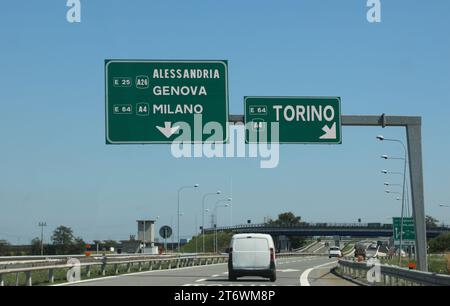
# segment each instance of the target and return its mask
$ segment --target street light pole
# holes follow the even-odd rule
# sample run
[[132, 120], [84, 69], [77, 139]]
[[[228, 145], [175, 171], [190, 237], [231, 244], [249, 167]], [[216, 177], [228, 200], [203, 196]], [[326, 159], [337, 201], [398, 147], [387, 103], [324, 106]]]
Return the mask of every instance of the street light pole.
[[[215, 229], [214, 242], [214, 252], [217, 253], [218, 251], [218, 234], [217, 236], [218, 211], [219, 205], [222, 202], [231, 202], [232, 200], [232, 198], [227, 198], [229, 199], [225, 199], [217, 200], [214, 208], [215, 226], [214, 231]], [[224, 204], [226, 205], [221, 205], [224, 207], [229, 207], [230, 204]]]
[[43, 234], [44, 228], [45, 227], [47, 226], [46, 222], [39, 222], [38, 226], [41, 227], [41, 238], [40, 240], [41, 244], [40, 242], [41, 251], [40, 249], [41, 253], [41, 256], [43, 256], [44, 252]]
[[196, 188], [200, 187], [198, 186], [200, 185], [196, 184], [192, 186], [185, 186], [181, 187], [178, 189], [177, 208], [177, 237], [178, 241], [177, 246], [178, 252], [180, 252], [180, 199], [181, 191], [185, 189]]
[[197, 234], [198, 232], [198, 228], [197, 215], [195, 215], [195, 228], [194, 235], [196, 235], [195, 244], [195, 252], [197, 255], [198, 251], [198, 238]]
[[171, 222], [170, 224], [173, 232], [171, 236], [171, 250], [173, 254], [174, 247], [173, 249], [174, 243], [174, 232], [173, 228], [174, 230], [173, 216], [171, 216]]
[[[404, 150], [404, 161], [403, 182], [402, 199], [401, 218], [400, 235], [399, 256], [399, 266], [401, 266], [401, 255], [403, 240], [403, 220], [405, 201], [406, 176], [407, 166], [407, 150], [405, 145], [401, 140], [395, 139], [388, 139], [381, 135], [376, 137], [381, 141], [385, 141], [396, 142], [401, 144]], [[383, 158], [385, 158], [384, 155]]]
[[[172, 253], [174, 252], [175, 238], [175, 234], [174, 219], [175, 215], [170, 215], [170, 226], [172, 230], [172, 234], [170, 238], [171, 240], [171, 249]], [[185, 214], [181, 212], [180, 212], [179, 216], [181, 217]]]
[[221, 191], [217, 191], [216, 193], [208, 193], [203, 196], [202, 201], [202, 252], [205, 253], [205, 234], [204, 230], [205, 224], [205, 202], [207, 197], [209, 196], [216, 195], [220, 195], [221, 193]]
[[[154, 222], [154, 229], [156, 233], [153, 233], [153, 240], [157, 240], [154, 238], [156, 237], [157, 229], [157, 223], [160, 217], [161, 216], [157, 216]], [[150, 241], [152, 249], [152, 253], [153, 251], [154, 246], [155, 248], [155, 241]], [[159, 247], [158, 249], [158, 255], [159, 253]], [[151, 240], [151, 237], [150, 238]]]

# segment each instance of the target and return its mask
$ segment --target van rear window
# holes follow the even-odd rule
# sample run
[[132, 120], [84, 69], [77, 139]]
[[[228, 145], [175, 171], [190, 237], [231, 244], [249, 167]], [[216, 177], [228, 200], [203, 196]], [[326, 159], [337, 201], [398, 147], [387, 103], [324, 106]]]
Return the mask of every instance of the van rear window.
[[234, 245], [234, 250], [243, 252], [250, 251], [268, 251], [269, 247], [267, 239], [259, 238], [239, 238], [235, 240]]

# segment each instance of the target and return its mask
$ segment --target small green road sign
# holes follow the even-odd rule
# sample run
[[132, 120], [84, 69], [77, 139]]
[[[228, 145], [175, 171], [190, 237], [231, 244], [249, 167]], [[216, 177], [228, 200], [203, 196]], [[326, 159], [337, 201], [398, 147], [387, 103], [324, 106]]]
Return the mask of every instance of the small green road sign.
[[[204, 141], [222, 143], [228, 140], [228, 70], [226, 61], [208, 61], [116, 60], [105, 60], [106, 144], [115, 144], [171, 143], [181, 137], [183, 141], [200, 143]], [[209, 123], [216, 123], [212, 129]]]
[[[408, 217], [404, 217], [403, 220], [403, 233], [402, 240], [404, 243], [404, 245], [406, 245], [410, 242], [414, 242], [416, 237], [415, 235], [415, 231], [414, 222], [413, 218]], [[401, 225], [401, 218], [399, 217], [394, 217], [393, 220], [393, 234], [394, 240], [396, 243], [400, 241]]]
[[245, 111], [246, 137], [246, 143], [256, 143], [260, 142], [312, 144], [339, 144], [342, 142], [341, 137], [341, 109], [339, 97], [245, 97], [244, 102]]

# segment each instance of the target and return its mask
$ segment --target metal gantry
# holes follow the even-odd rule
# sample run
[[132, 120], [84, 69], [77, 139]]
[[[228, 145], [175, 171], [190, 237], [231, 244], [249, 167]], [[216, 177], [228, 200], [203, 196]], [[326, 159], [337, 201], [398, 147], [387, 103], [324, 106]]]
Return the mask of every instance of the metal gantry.
[[[408, 157], [411, 188], [412, 206], [416, 235], [417, 269], [423, 271], [428, 271], [427, 258], [427, 249], [424, 198], [423, 168], [422, 155], [422, 118], [418, 116], [388, 116], [384, 115], [341, 115], [341, 121], [343, 126], [358, 126], [399, 127], [404, 127], [406, 131]], [[244, 123], [244, 115], [229, 115], [229, 122], [236, 123]]]

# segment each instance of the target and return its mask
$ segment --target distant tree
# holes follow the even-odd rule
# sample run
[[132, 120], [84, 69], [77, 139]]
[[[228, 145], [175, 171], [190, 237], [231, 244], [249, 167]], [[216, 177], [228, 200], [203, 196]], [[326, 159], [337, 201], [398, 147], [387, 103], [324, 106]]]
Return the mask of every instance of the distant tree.
[[278, 215], [278, 219], [274, 220], [270, 219], [268, 220], [267, 224], [272, 225], [284, 226], [288, 226], [299, 225], [301, 222], [301, 218], [300, 216], [296, 216], [291, 212], [286, 212]]
[[81, 237], [77, 237], [73, 246], [72, 245], [72, 249], [71, 253], [74, 254], [83, 254], [87, 251], [86, 247], [86, 243]]
[[32, 255], [40, 255], [41, 251], [41, 242], [40, 238], [36, 237], [37, 238], [32, 239], [31, 244], [31, 251]]
[[433, 253], [446, 252], [450, 251], [450, 232], [445, 232], [447, 233], [443, 233], [429, 241], [430, 252]]
[[438, 227], [438, 222], [440, 221], [431, 216], [427, 215], [425, 220], [426, 222], [426, 227], [429, 228], [433, 228]]
[[54, 230], [52, 237], [51, 237], [53, 244], [58, 245], [69, 245], [73, 243], [75, 238], [72, 229], [68, 227], [62, 225], [60, 226]]
[[5, 256], [7, 252], [10, 245], [8, 241], [4, 240], [0, 240], [0, 255], [1, 255]]
[[[286, 227], [294, 226], [297, 225], [301, 224], [301, 217], [299, 216], [295, 216], [295, 214], [291, 212], [286, 212], [278, 215], [278, 219], [274, 220], [270, 219], [265, 224], [272, 225]], [[296, 249], [302, 247], [305, 243], [305, 238], [301, 236], [290, 236], [289, 239], [291, 243], [291, 247], [292, 249]], [[277, 238], [275, 236], [275, 243], [279, 244], [278, 243]]]
[[71, 228], [62, 225], [54, 230], [51, 240], [54, 246], [57, 254], [65, 255], [70, 254], [78, 254], [83, 253], [85, 246], [83, 239], [79, 237], [75, 237]]

